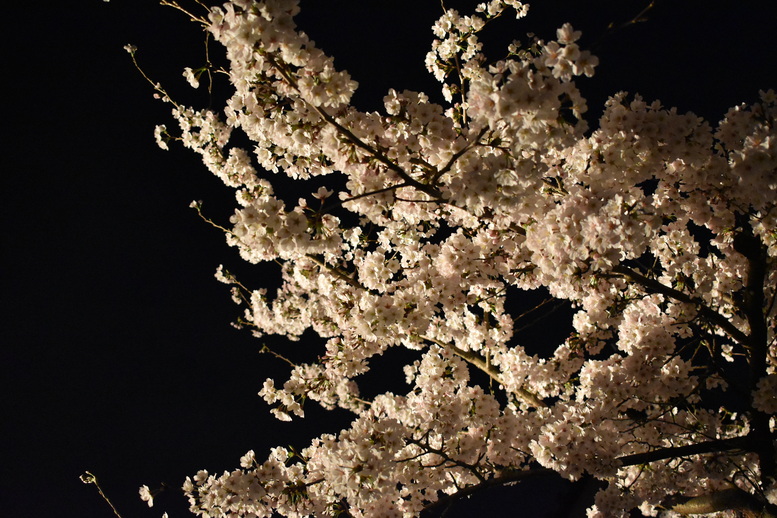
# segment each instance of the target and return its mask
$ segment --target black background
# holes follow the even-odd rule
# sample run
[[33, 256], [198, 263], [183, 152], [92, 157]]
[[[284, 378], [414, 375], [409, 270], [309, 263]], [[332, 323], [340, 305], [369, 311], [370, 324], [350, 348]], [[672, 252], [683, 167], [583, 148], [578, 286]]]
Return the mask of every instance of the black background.
[[[173, 145], [168, 153], [157, 148], [152, 135], [154, 124], [171, 123], [168, 106], [152, 98], [152, 89], [134, 68], [122, 46], [135, 43], [142, 68], [179, 100], [207, 106], [207, 93], [190, 89], [181, 75], [182, 67], [203, 65], [204, 37], [181, 13], [145, 0], [81, 0], [77, 2], [17, 2], [5, 7], [2, 37], [4, 103], [1, 214], [2, 303], [3, 435], [0, 516], [112, 517], [93, 486], [82, 485], [78, 475], [90, 469], [124, 517], [185, 516], [184, 499], [173, 490], [161, 495], [151, 511], [136, 496], [140, 484], [179, 486], [184, 477], [204, 468], [217, 473], [237, 466], [240, 455], [253, 448], [260, 459], [273, 444], [304, 446], [317, 433], [341, 429], [345, 416], [308, 409], [309, 419], [288, 425], [272, 419], [257, 393], [267, 375], [285, 376], [284, 364], [258, 352], [262, 342], [228, 325], [239, 314], [226, 289], [212, 277], [217, 265], [223, 263], [251, 287], [271, 286], [277, 267], [244, 265], [219, 232], [202, 222], [188, 206], [191, 199], [205, 200], [205, 213], [224, 224], [234, 207], [233, 194], [206, 171], [194, 155]], [[609, 94], [624, 89], [719, 121], [728, 106], [756, 99], [758, 89], [776, 88], [775, 2], [658, 2], [648, 21], [609, 32], [606, 26], [628, 20], [649, 4], [646, 0], [536, 1], [526, 19], [495, 22], [489, 50], [497, 58], [507, 42], [531, 31], [548, 40], [565, 20], [584, 31], [582, 47], [594, 46], [601, 62], [595, 77], [581, 82], [594, 116]], [[388, 88], [423, 90], [438, 98], [436, 82], [424, 71], [423, 60], [432, 39], [430, 27], [441, 11], [437, 0], [382, 2], [304, 0], [298, 23], [362, 85], [354, 101], [362, 109], [378, 109]], [[486, 497], [463, 504], [457, 515], [489, 513], [521, 505], [504, 491], [498, 499]], [[526, 516], [544, 515], [543, 492], [535, 493]], [[475, 2], [460, 1], [455, 6], [470, 12]], [[315, 340], [294, 344], [315, 352]]]

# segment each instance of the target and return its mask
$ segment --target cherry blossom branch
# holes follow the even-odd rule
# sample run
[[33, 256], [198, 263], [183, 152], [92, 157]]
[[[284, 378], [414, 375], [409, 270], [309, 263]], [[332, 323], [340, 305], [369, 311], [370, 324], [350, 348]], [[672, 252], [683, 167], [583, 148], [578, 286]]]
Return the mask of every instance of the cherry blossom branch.
[[[682, 514], [704, 514], [733, 509], [769, 512], [774, 513], [773, 506], [761, 502], [752, 495], [737, 488], [737, 494], [726, 490], [691, 498], [678, 495], [669, 497], [662, 506]], [[620, 457], [616, 459], [623, 466], [641, 465], [661, 460], [726, 451], [755, 451], [752, 447], [755, 443], [752, 437], [753, 431], [747, 436], [711, 441], [678, 447], [662, 448], [648, 452]], [[775, 517], [775, 514], [762, 514], [763, 517]]]
[[338, 203], [331, 205], [326, 208], [326, 212], [331, 212], [335, 208], [343, 205], [343, 204], [367, 197], [388, 192], [402, 188], [411, 186], [410, 184], [404, 183], [393, 185], [383, 188], [363, 193], [344, 199], [340, 200]]
[[[459, 92], [461, 100], [461, 111], [462, 123], [466, 122], [466, 109], [464, 108], [466, 104], [466, 98], [465, 79], [462, 73], [462, 70], [458, 52], [456, 52], [453, 57], [454, 61], [454, 65], [456, 70], [459, 83]], [[444, 13], [448, 12], [444, 0], [440, 0], [441, 6]]]
[[[487, 359], [471, 351], [465, 351], [451, 344], [445, 344], [435, 339], [428, 337], [419, 335], [418, 338], [434, 343], [444, 348], [448, 348], [455, 354], [466, 361], [470, 363], [485, 373], [496, 382], [505, 387], [498, 370], [492, 366]], [[368, 290], [363, 285], [337, 268], [330, 266], [320, 259], [310, 254], [306, 254], [306, 257], [323, 269], [352, 286], [359, 289]], [[517, 397], [530, 406], [537, 408], [542, 408], [547, 407], [547, 404], [529, 390], [519, 387], [514, 393]]]
[[279, 353], [278, 353], [270, 348], [265, 344], [263, 344], [261, 349], [259, 350], [259, 354], [268, 353], [277, 358], [285, 362], [293, 368], [297, 367], [297, 365], [287, 358]]
[[[353, 144], [363, 150], [383, 164], [390, 170], [394, 172], [407, 184], [435, 198], [440, 198], [441, 193], [435, 188], [417, 181], [413, 178], [398, 165], [377, 149], [362, 140], [338, 122], [335, 118], [320, 107], [311, 103], [300, 94], [300, 98], [305, 104], [316, 112], [320, 118], [333, 127], [344, 137]], [[270, 54], [265, 54], [265, 56], [281, 75], [288, 84], [300, 93], [299, 87], [289, 71], [283, 66]]]
[[370, 291], [356, 280], [348, 275], [340, 269], [329, 265], [325, 262], [312, 254], [306, 254], [305, 256], [321, 268], [341, 280], [356, 288]]
[[653, 293], [658, 293], [669, 297], [678, 301], [690, 304], [696, 306], [699, 312], [711, 322], [721, 328], [732, 338], [744, 346], [748, 345], [750, 340], [748, 336], [741, 331], [722, 315], [707, 306], [700, 300], [676, 289], [649, 278], [623, 265], [616, 265], [612, 271], [635, 282]]
[[518, 328], [514, 332], [515, 335], [530, 328], [546, 319], [551, 315], [569, 303], [565, 300], [558, 300], [551, 297], [551, 298], [546, 299], [535, 307], [528, 310], [514, 319], [514, 322], [519, 322], [533, 312], [540, 309], [545, 305], [552, 302], [553, 306], [550, 310]]
[[439, 170], [437, 172], [432, 179], [433, 186], [444, 174], [450, 170], [455, 162], [465, 153], [478, 143], [488, 129], [486, 125], [480, 131], [473, 141], [469, 143], [453, 155], [451, 157], [445, 165]]
[[[766, 371], [767, 337], [767, 328], [763, 312], [764, 299], [763, 286], [766, 276], [765, 251], [760, 241], [754, 237], [750, 229], [747, 227], [736, 236], [734, 244], [735, 250], [745, 256], [748, 261], [748, 276], [744, 302], [739, 306], [744, 312], [750, 328], [750, 336], [743, 333], [727, 319], [707, 306], [700, 300], [673, 288], [646, 277], [622, 265], [616, 266], [613, 271], [627, 277], [653, 292], [660, 293], [676, 300], [694, 305], [704, 317], [721, 328], [748, 351], [752, 389]], [[761, 471], [764, 477], [773, 476], [777, 473], [777, 461], [769, 432], [769, 416], [761, 412], [755, 411], [752, 416], [753, 422], [752, 443], [758, 445], [753, 451], [758, 454]]]
[[662, 460], [716, 452], [737, 450], [746, 451], [752, 451], [751, 447], [753, 443], [749, 435], [747, 436], [708, 441], [684, 446], [675, 447], [661, 448], [647, 452], [617, 457], [616, 460], [621, 467], [645, 464]]
[[176, 109], [181, 110], [181, 106], [176, 103], [168, 94], [161, 84], [152, 80], [139, 65], [136, 56], [137, 48], [133, 45], [128, 45], [124, 48], [130, 55], [134, 66], [141, 75], [153, 88], [157, 92], [156, 96], [164, 102], [170, 102]]
[[598, 50], [603, 42], [615, 33], [628, 27], [640, 23], [649, 21], [648, 14], [656, 5], [656, 0], [651, 0], [649, 4], [636, 15], [629, 20], [622, 22], [617, 25], [612, 20], [608, 25], [606, 31], [600, 36], [598, 40], [591, 45], [592, 52]]
[[[446, 344], [432, 338], [421, 335], [417, 336], [423, 340], [429, 341], [449, 350], [464, 360], [473, 365], [486, 374], [493, 380], [504, 387], [506, 385], [501, 378], [499, 371], [491, 365], [487, 359], [471, 351], [465, 351], [452, 344]], [[536, 395], [526, 389], [520, 387], [513, 393], [525, 403], [536, 408], [543, 408], [548, 405]]]
[[334, 127], [353, 144], [362, 149], [386, 166], [390, 170], [396, 173], [406, 184], [415, 188], [435, 198], [440, 198], [441, 194], [437, 189], [432, 186], [421, 183], [413, 178], [383, 153], [366, 143], [356, 136], [349, 130], [336, 121], [332, 116], [319, 107], [304, 101], [318, 113], [321, 118]]

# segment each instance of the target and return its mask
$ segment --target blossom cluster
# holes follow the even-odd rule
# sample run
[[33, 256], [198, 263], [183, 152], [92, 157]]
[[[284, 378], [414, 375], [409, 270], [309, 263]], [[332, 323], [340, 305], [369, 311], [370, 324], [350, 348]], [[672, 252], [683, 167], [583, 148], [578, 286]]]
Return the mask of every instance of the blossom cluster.
[[[775, 432], [777, 240], [777, 102], [773, 92], [762, 92], [758, 103], [734, 107], [716, 129], [697, 116], [620, 92], [610, 99], [595, 130], [582, 119], [587, 107], [574, 78], [593, 75], [597, 59], [577, 45], [581, 34], [565, 23], [552, 41], [535, 40], [526, 48], [513, 44], [507, 59], [489, 63], [476, 36], [491, 20], [511, 8], [524, 17], [528, 7], [514, 0], [484, 2], [470, 17], [448, 9], [433, 27], [435, 40], [425, 64], [441, 83], [446, 106], [433, 103], [424, 93], [388, 91], [382, 112], [363, 112], [348, 104], [357, 84], [295, 26], [296, 0], [233, 0], [209, 11], [207, 29], [226, 50], [233, 93], [223, 114], [175, 107], [182, 144], [201, 154], [208, 169], [236, 190], [238, 206], [226, 238], [248, 262], [280, 261], [284, 284], [273, 294], [243, 288], [231, 275], [218, 278], [234, 286], [255, 335], [278, 334], [297, 341], [310, 329], [326, 342], [312, 362], [294, 365], [286, 382], [268, 379], [260, 393], [281, 420], [303, 417], [306, 400], [354, 412], [353, 423], [338, 434], [321, 436], [299, 452], [276, 447], [263, 462], [249, 451], [239, 469], [219, 475], [202, 472], [184, 484], [194, 512], [206, 516], [331, 516], [345, 511], [352, 517], [415, 516], [429, 506], [480, 485], [543, 475], [548, 469], [569, 480], [592, 477], [608, 483], [589, 508], [589, 516], [625, 517], [632, 507], [655, 516], [669, 495], [700, 494], [736, 485], [749, 493], [764, 494], [777, 476], [758, 450], [726, 449], [716, 454], [671, 455], [684, 447]], [[573, 333], [560, 343], [543, 344], [545, 354], [532, 354], [515, 338], [510, 303], [541, 287], [574, 308]], [[409, 392], [363, 399], [358, 381], [392, 347], [408, 348], [417, 358], [405, 368]], [[253, 166], [297, 180], [338, 173], [345, 179], [337, 192], [322, 188], [290, 204], [275, 194], [270, 178]], [[241, 130], [255, 146], [251, 152], [228, 144], [232, 131]], [[742, 364], [750, 365], [752, 379], [742, 381]]]

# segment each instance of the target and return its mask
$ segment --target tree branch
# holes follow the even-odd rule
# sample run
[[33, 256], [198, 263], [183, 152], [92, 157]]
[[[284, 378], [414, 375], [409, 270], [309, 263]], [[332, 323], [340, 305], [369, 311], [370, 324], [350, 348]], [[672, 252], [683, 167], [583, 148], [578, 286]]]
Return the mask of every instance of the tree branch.
[[354, 201], [362, 198], [384, 193], [387, 192], [410, 186], [409, 184], [405, 183], [400, 183], [402, 184], [397, 184], [367, 192], [362, 193], [345, 199], [340, 200], [339, 202], [331, 206], [327, 207], [327, 212], [331, 212], [335, 208], [340, 206], [346, 203]]
[[554, 470], [542, 468], [538, 468], [524, 471], [514, 470], [506, 471], [499, 475], [478, 484], [466, 487], [451, 495], [447, 495], [428, 505], [423, 508], [422, 512], [425, 512], [452, 505], [455, 501], [473, 494], [488, 488], [512, 484], [531, 478], [536, 477], [552, 475], [557, 475]]
[[623, 265], [617, 265], [612, 271], [635, 282], [652, 293], [659, 293], [675, 300], [696, 306], [701, 314], [711, 322], [721, 328], [733, 339], [745, 347], [749, 345], [749, 337], [741, 331], [722, 315], [704, 304], [702, 300], [698, 299], [676, 289], [644, 276], [637, 272]]
[[[753, 234], [751, 226], [744, 222], [743, 229], [735, 235], [733, 243], [734, 249], [745, 257], [748, 263], [747, 282], [744, 290], [743, 299], [739, 306], [745, 314], [750, 328], [748, 355], [750, 374], [750, 391], [756, 390], [758, 381], [767, 374], [768, 357], [768, 328], [764, 309], [766, 302], [764, 287], [767, 277], [767, 250], [760, 239]], [[773, 477], [777, 478], [777, 459], [770, 435], [769, 415], [754, 409], [752, 417], [752, 434], [755, 445], [754, 450], [758, 455], [762, 481]]]
[[435, 184], [444, 174], [450, 170], [455, 162], [475, 144], [479, 141], [486, 132], [488, 128], [484, 126], [480, 131], [473, 141], [465, 146], [451, 157], [446, 164], [442, 168], [437, 171], [432, 180], [432, 183]]
[[339, 279], [344, 281], [353, 287], [359, 289], [368, 290], [356, 280], [338, 268], [329, 265], [317, 257], [311, 254], [306, 254], [305, 256], [321, 268]]
[[[418, 336], [422, 339], [436, 344], [449, 350], [464, 360], [473, 365], [483, 372], [500, 385], [505, 386], [505, 384], [501, 378], [499, 371], [488, 363], [485, 358], [471, 351], [465, 351], [451, 344], [446, 344], [432, 338], [424, 336]], [[515, 392], [511, 392], [528, 405], [535, 408], [543, 408], [548, 405], [536, 395], [526, 389], [519, 387]]]
[[683, 446], [675, 447], [662, 448], [642, 453], [623, 456], [615, 458], [622, 467], [628, 466], [644, 464], [661, 460], [716, 452], [737, 450], [748, 451], [752, 451], [751, 447], [753, 443], [749, 436], [743, 436], [734, 438], [715, 440]]
[[[314, 105], [307, 100], [300, 93], [300, 99], [318, 114], [321, 119], [335, 128], [340, 134], [357, 147], [363, 150], [383, 164], [390, 170], [396, 173], [406, 184], [415, 188], [435, 198], [440, 198], [440, 192], [432, 186], [424, 184], [414, 179], [398, 165], [377, 149], [363, 141], [352, 132], [336, 121], [334, 117], [325, 111], [319, 106]], [[265, 56], [272, 64], [290, 86], [300, 92], [296, 82], [289, 71], [283, 66], [271, 55], [265, 53]]]

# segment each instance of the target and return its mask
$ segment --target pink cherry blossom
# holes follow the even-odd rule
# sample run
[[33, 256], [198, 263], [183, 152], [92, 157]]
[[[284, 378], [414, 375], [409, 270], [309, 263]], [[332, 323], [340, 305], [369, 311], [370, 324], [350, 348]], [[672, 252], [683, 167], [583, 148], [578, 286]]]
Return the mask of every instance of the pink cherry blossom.
[[[489, 63], [477, 35], [510, 8], [521, 18], [529, 6], [516, 1], [494, 0], [480, 4], [471, 16], [448, 9], [432, 27], [435, 38], [425, 64], [440, 84], [447, 104], [437, 105], [421, 92], [389, 90], [382, 112], [363, 113], [348, 103], [358, 85], [295, 26], [296, 0], [233, 0], [209, 10], [207, 30], [226, 49], [228, 78], [234, 90], [222, 113], [173, 105], [178, 132], [159, 125], [154, 133], [160, 147], [176, 140], [201, 155], [206, 168], [237, 193], [238, 206], [226, 230], [227, 241], [248, 263], [275, 261], [282, 265], [282, 283], [276, 291], [246, 287], [220, 267], [216, 278], [231, 285], [234, 300], [243, 306], [242, 322], [258, 337], [275, 333], [295, 342], [311, 329], [324, 343], [308, 363], [292, 364], [286, 380], [266, 379], [260, 394], [280, 420], [304, 418], [306, 403], [352, 411], [353, 423], [337, 434], [323, 434], [297, 452], [278, 447], [265, 457], [248, 451], [237, 470], [217, 475], [202, 471], [183, 484], [194, 514], [209, 516], [407, 516], [480, 488], [554, 474], [570, 480], [595, 479], [605, 484], [588, 508], [588, 517], [626, 516], [634, 508], [653, 516], [736, 488], [740, 504], [711, 509], [732, 517], [746, 507], [764, 509], [777, 479], [775, 456], [777, 365], [777, 96], [769, 90], [755, 104], [734, 106], [716, 128], [698, 117], [622, 92], [612, 95], [596, 128], [590, 130], [581, 116], [588, 108], [574, 81], [593, 74], [598, 59], [577, 45], [581, 34], [565, 23], [554, 41], [534, 40], [531, 52], [512, 44], [508, 59]], [[513, 310], [540, 288], [572, 310], [573, 332], [559, 343], [528, 344], [517, 331], [533, 315]], [[408, 349], [407, 392], [362, 396], [359, 376], [379, 367], [389, 348]], [[273, 192], [274, 174], [301, 181], [338, 172], [343, 178], [313, 192], [304, 186], [292, 207]], [[253, 146], [244, 150], [229, 143], [233, 132], [243, 133]], [[140, 493], [151, 504], [147, 486]]]

